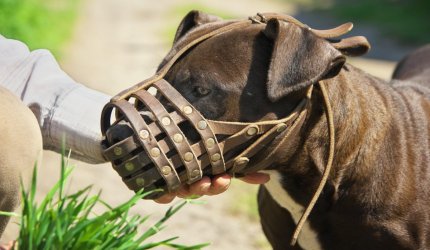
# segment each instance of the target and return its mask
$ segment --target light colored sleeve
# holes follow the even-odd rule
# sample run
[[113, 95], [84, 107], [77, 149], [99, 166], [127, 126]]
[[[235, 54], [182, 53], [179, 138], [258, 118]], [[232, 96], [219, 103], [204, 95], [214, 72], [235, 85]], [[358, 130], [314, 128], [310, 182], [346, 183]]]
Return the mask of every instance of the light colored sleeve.
[[40, 50], [30, 51], [26, 45], [18, 41], [4, 38], [0, 34], [0, 86], [4, 87], [15, 94], [33, 111], [40, 125], [45, 149], [60, 152], [64, 135], [66, 139], [66, 150], [71, 149], [73, 157], [90, 163], [100, 163], [106, 161], [102, 155], [100, 124], [101, 109], [109, 100], [111, 96], [95, 91], [77, 83], [62, 71], [52, 54], [46, 50]]

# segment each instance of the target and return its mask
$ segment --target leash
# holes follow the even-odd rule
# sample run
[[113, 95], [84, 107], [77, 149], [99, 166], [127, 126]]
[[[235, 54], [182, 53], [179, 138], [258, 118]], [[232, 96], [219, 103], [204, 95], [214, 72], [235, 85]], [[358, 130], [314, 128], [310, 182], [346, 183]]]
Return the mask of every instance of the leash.
[[321, 81], [317, 84], [319, 84], [322, 94], [324, 102], [325, 113], [328, 127], [329, 131], [329, 153], [328, 158], [324, 172], [319, 184], [316, 190], [304, 212], [301, 217], [297, 225], [291, 240], [291, 246], [295, 245], [298, 239], [300, 233], [306, 221], [317, 201], [320, 196], [323, 189], [327, 181], [330, 174], [334, 157], [335, 141], [335, 131], [333, 117], [333, 113], [331, 105], [329, 99], [326, 87], [323, 81]]

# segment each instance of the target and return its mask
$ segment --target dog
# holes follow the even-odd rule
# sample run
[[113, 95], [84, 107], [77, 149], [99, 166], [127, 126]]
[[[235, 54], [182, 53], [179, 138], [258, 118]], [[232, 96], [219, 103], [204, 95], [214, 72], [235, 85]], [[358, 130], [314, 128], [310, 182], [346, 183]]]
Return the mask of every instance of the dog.
[[[333, 167], [322, 194], [319, 198], [295, 246], [290, 246], [290, 240], [298, 219], [315, 191], [324, 170], [329, 145], [328, 132], [320, 89], [315, 86], [311, 99], [311, 108], [297, 138], [276, 156], [276, 163], [264, 170], [271, 175], [271, 181], [259, 188], [258, 201], [263, 230], [274, 249], [430, 249], [430, 139], [430, 46], [423, 47], [399, 63], [390, 83], [375, 77], [345, 62], [345, 55], [360, 55], [368, 50], [368, 44], [355, 44], [351, 47], [335, 48], [330, 40], [319, 37], [305, 27], [277, 20], [270, 20], [265, 24], [258, 24], [217, 35], [197, 45], [179, 60], [167, 74], [166, 79], [208, 119], [247, 122], [279, 119], [287, 116], [304, 96], [308, 86], [324, 80], [333, 109], [336, 141]], [[192, 10], [182, 21], [177, 30], [172, 49], [161, 65], [169, 59], [180, 43], [207, 27], [222, 25], [223, 21], [218, 17]]]

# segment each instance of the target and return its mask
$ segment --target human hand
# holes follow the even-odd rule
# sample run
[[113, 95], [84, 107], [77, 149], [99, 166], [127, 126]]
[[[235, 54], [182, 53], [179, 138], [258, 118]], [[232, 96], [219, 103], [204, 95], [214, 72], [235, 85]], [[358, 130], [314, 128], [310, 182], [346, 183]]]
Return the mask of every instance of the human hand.
[[[227, 190], [230, 185], [232, 177], [227, 174], [221, 174], [211, 178], [204, 176], [198, 181], [190, 185], [184, 184], [175, 192], [165, 194], [154, 200], [158, 203], [164, 204], [169, 203], [176, 197], [185, 198], [194, 196], [215, 195], [222, 193]], [[125, 139], [133, 135], [133, 132], [129, 126], [129, 125], [123, 122], [112, 127], [107, 131], [106, 135], [108, 142], [112, 145]], [[263, 184], [270, 180], [269, 175], [261, 173], [251, 173], [253, 174], [248, 174], [244, 177], [238, 179], [251, 184]], [[129, 176], [131, 172], [123, 171], [121, 177]], [[141, 187], [130, 188], [136, 191], [141, 189]], [[132, 171], [139, 171], [139, 167]], [[118, 166], [115, 167], [118, 171]]]
[[[177, 191], [173, 193], [166, 194], [155, 200], [157, 203], [164, 204], [170, 203], [172, 201], [177, 197], [184, 198], [192, 196], [215, 195], [225, 192], [229, 188], [231, 181], [231, 176], [227, 174], [224, 174], [213, 177], [215, 178], [210, 178], [205, 176], [200, 180], [190, 185], [184, 185]], [[264, 184], [270, 180], [270, 176], [266, 174], [260, 173], [252, 173], [238, 179], [250, 184]]]

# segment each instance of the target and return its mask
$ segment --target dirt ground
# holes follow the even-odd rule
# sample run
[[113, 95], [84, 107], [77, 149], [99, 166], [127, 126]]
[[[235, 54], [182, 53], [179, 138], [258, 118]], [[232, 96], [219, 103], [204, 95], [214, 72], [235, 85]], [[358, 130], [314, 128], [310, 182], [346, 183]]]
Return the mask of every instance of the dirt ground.
[[[73, 78], [87, 86], [112, 95], [144, 79], [153, 74], [158, 64], [166, 53], [170, 45], [164, 34], [168, 23], [179, 23], [180, 19], [175, 18], [175, 9], [185, 8], [182, 1], [166, 0], [151, 1], [147, 0], [86, 0], [83, 5], [74, 35], [61, 62], [62, 66]], [[205, 242], [212, 243], [207, 249], [244, 249], [248, 250], [268, 248], [258, 222], [252, 222], [244, 215], [233, 215], [230, 211], [234, 192], [230, 191], [218, 196], [202, 198], [208, 203], [201, 205], [188, 205], [170, 221], [167, 228], [156, 238], [163, 239], [172, 236], [180, 236], [179, 243], [194, 244]], [[70, 189], [75, 190], [92, 184], [95, 190], [103, 190], [102, 196], [108, 203], [115, 205], [127, 200], [133, 195], [120, 180], [109, 164], [91, 165], [74, 161], [75, 168]], [[253, 0], [219, 1], [187, 1], [187, 5], [195, 4], [219, 11], [224, 11], [237, 17], [246, 17], [257, 12], [272, 11], [284, 12], [294, 15], [297, 11], [295, 6], [278, 1], [259, 1]], [[40, 188], [38, 194], [40, 198], [58, 178], [59, 174], [60, 159], [58, 154], [46, 151], [44, 155], [43, 167], [40, 168]], [[353, 63], [380, 77], [388, 78], [394, 66], [393, 62], [368, 59], [354, 59]], [[133, 209], [133, 213], [152, 214], [154, 219], [159, 218], [169, 206], [143, 200]], [[12, 237], [13, 230], [9, 230], [7, 237]], [[233, 183], [232, 189], [236, 188], [237, 183]], [[248, 192], [256, 192], [254, 187]]]

